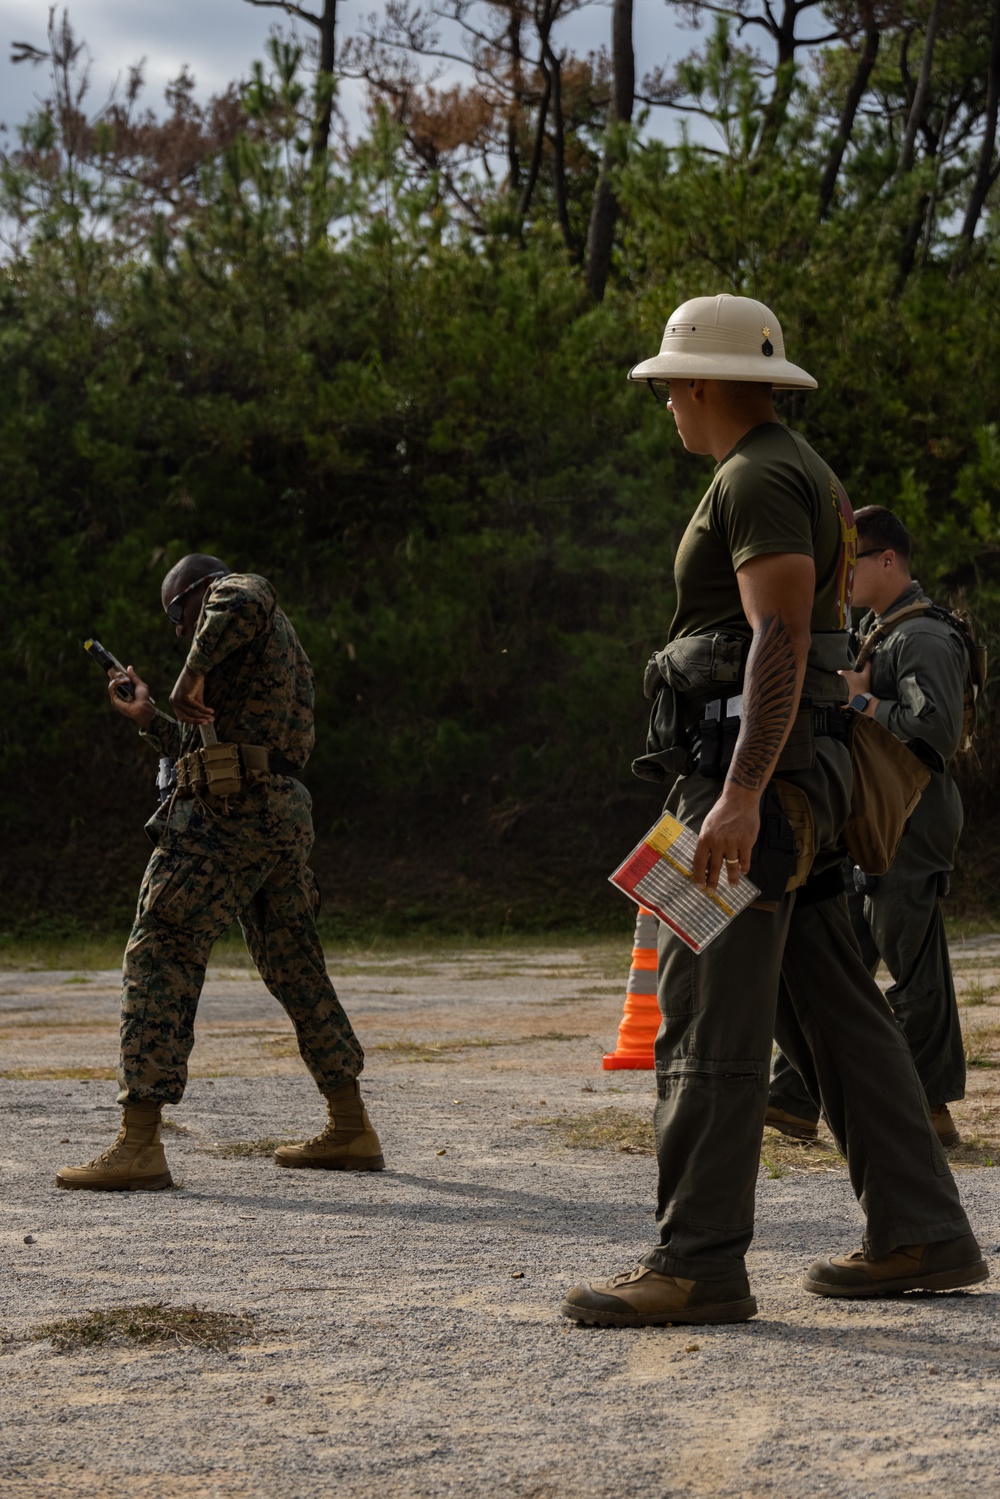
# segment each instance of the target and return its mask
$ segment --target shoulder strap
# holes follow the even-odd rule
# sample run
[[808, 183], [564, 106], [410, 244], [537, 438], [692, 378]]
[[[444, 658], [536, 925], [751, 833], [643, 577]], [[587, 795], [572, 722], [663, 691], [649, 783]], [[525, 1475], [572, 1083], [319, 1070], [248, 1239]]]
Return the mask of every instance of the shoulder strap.
[[860, 640], [858, 653], [854, 665], [854, 670], [862, 669], [876, 649], [894, 628], [905, 620], [927, 613], [936, 607], [929, 601], [918, 601], [904, 606], [887, 616]]

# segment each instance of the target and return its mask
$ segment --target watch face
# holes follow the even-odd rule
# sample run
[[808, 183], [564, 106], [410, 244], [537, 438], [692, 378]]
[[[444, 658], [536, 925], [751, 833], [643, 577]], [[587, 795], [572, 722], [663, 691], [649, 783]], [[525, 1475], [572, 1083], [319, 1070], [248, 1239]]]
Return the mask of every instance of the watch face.
[[865, 712], [869, 699], [864, 693], [857, 693], [850, 701], [849, 706], [853, 709], [861, 713]]

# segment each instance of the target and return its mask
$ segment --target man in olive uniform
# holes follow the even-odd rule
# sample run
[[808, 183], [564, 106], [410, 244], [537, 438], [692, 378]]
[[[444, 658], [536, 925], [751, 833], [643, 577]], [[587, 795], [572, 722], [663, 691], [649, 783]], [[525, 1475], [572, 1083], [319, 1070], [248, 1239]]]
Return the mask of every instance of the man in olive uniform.
[[[866, 880], [867, 891], [850, 899], [853, 926], [866, 962], [874, 973], [881, 957], [894, 980], [886, 995], [911, 1050], [939, 1138], [946, 1147], [960, 1143], [947, 1103], [964, 1097], [966, 1076], [963, 1042], [940, 901], [953, 865], [964, 818], [960, 795], [947, 766], [960, 747], [969, 674], [968, 651], [956, 627], [922, 607], [933, 603], [910, 574], [911, 538], [902, 523], [886, 508], [872, 505], [857, 512], [858, 546], [854, 603], [869, 609], [858, 630], [861, 642], [873, 633], [872, 648], [861, 670], [842, 673], [858, 708], [875, 718], [918, 752], [932, 772], [887, 874]], [[772, 1078], [766, 1122], [801, 1138], [815, 1137], [819, 1110], [787, 1058], [778, 1053]]]
[[[659, 355], [630, 371], [667, 404], [686, 449], [716, 458], [716, 472], [681, 541], [675, 563], [677, 605], [667, 647], [653, 658], [660, 677], [645, 768], [689, 768], [671, 786], [666, 809], [699, 832], [693, 877], [714, 892], [723, 870], [730, 885], [786, 848], [788, 827], [774, 809], [775, 789], [784, 781], [813, 814], [815, 856], [807, 883], [785, 894], [784, 876], [765, 906], [747, 908], [698, 956], [661, 922], [657, 995], [664, 1021], [655, 1044], [657, 1080], [658, 1242], [633, 1272], [571, 1289], [561, 1310], [576, 1321], [603, 1326], [742, 1321], [756, 1313], [744, 1262], [753, 1231], [754, 1200], [774, 1034], [820, 1097], [868, 1220], [861, 1250], [812, 1262], [803, 1284], [815, 1295], [854, 1297], [970, 1285], [989, 1275], [932, 1125], [908, 1048], [852, 939], [840, 868], [851, 793], [851, 759], [843, 735], [848, 615], [855, 553], [855, 529], [849, 501], [832, 470], [774, 412], [772, 388], [816, 388], [812, 377], [786, 359], [775, 315], [754, 299], [724, 295], [687, 301], [669, 318]], [[731, 755], [717, 758], [719, 722], [730, 728]], [[745, 646], [741, 670], [733, 681], [733, 639]]]
[[[198, 1002], [212, 945], [238, 917], [257, 970], [295, 1025], [301, 1055], [328, 1104], [328, 1126], [310, 1142], [280, 1147], [274, 1157], [280, 1166], [375, 1171], [384, 1165], [377, 1135], [369, 1123], [357, 1083], [364, 1054], [329, 979], [315, 924], [317, 884], [306, 862], [313, 842], [310, 796], [299, 778], [314, 743], [312, 674], [309, 662], [267, 579], [232, 573], [218, 558], [197, 554], [185, 558], [168, 573], [161, 588], [162, 605], [178, 637], [192, 640], [186, 662], [170, 697], [179, 722], [161, 712], [130, 665], [126, 677], [111, 671], [110, 701], [160, 754], [177, 760], [178, 789], [146, 825], [154, 843], [124, 959], [118, 1101], [123, 1105], [123, 1126], [111, 1147], [88, 1165], [62, 1168], [55, 1179], [61, 1188], [100, 1190], [159, 1190], [172, 1184], [160, 1136], [160, 1111], [183, 1096]], [[210, 766], [201, 747], [203, 738], [220, 742]]]

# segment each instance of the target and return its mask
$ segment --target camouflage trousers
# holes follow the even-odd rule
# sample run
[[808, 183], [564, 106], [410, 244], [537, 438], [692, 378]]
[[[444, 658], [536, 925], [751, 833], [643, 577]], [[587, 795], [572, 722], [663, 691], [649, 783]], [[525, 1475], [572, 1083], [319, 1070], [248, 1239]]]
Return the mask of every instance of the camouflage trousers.
[[178, 1102], [183, 1095], [194, 1037], [194, 1021], [212, 945], [237, 918], [260, 977], [292, 1019], [301, 1056], [322, 1093], [328, 1094], [362, 1072], [363, 1052], [329, 979], [315, 923], [318, 895], [315, 879], [306, 862], [313, 840], [310, 797], [300, 783], [284, 778], [231, 799], [229, 811], [192, 801], [176, 803], [165, 826], [163, 813], [154, 818], [149, 829], [159, 840], [143, 878], [135, 920], [124, 957], [118, 1102]]

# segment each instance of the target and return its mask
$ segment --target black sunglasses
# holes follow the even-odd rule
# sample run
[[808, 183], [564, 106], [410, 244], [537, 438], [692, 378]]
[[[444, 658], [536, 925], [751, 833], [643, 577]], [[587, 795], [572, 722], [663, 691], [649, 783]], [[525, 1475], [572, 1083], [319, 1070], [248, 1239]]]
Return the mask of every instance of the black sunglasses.
[[874, 555], [880, 555], [887, 549], [882, 547], [878, 548], [872, 548], [856, 553], [856, 560], [857, 560]]
[[184, 600], [196, 589], [206, 582], [227, 575], [221, 571], [215, 571], [195, 581], [175, 596], [165, 607], [165, 612], [169, 621], [175, 625], [181, 624], [183, 620]]
[[[662, 379], [648, 379], [646, 383], [658, 404], [667, 406], [671, 404], [669, 381]], [[693, 388], [694, 382], [689, 380], [689, 388]]]

